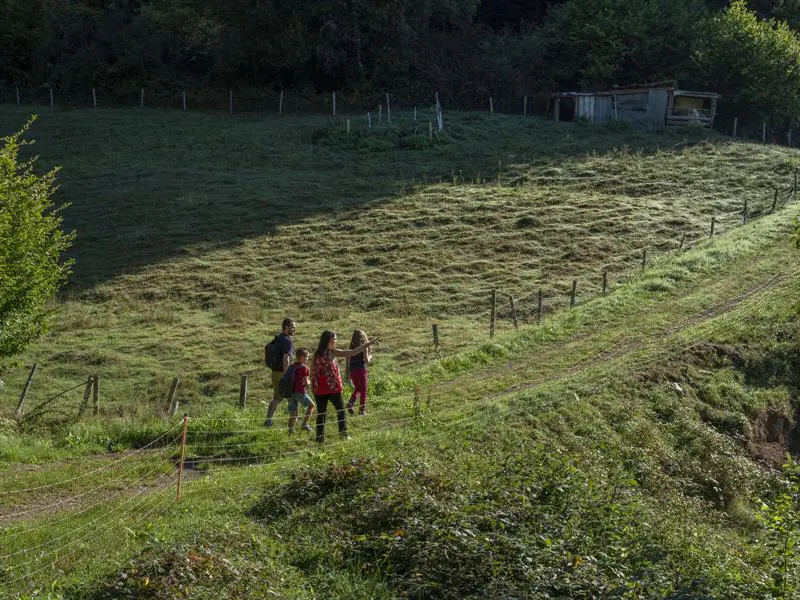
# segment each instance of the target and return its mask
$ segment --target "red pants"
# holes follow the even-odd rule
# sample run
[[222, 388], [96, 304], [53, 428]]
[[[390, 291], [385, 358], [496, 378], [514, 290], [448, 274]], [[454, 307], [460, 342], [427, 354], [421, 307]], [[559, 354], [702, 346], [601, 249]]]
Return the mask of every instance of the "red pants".
[[355, 389], [349, 400], [349, 406], [351, 407], [355, 406], [356, 398], [360, 396], [360, 409], [365, 409], [366, 405], [368, 381], [368, 374], [366, 369], [359, 369], [350, 372], [350, 379]]

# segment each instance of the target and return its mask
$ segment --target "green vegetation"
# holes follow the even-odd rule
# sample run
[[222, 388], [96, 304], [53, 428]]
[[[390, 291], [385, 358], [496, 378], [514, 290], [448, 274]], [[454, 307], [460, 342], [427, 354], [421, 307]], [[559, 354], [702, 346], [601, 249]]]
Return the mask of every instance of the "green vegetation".
[[40, 176], [35, 173], [33, 161], [20, 163], [19, 154], [22, 138], [29, 125], [20, 132], [0, 139], [0, 282], [0, 358], [7, 358], [21, 352], [46, 329], [47, 321], [46, 305], [51, 301], [68, 274], [69, 262], [62, 262], [62, 254], [69, 246], [73, 236], [64, 234], [60, 229], [61, 218], [53, 208], [52, 200], [55, 170]]
[[[28, 399], [32, 407], [98, 371], [101, 376], [101, 415], [75, 420], [82, 387], [52, 402], [51, 411], [32, 423], [0, 422], [0, 588], [25, 599], [200, 598], [483, 598], [487, 597], [744, 598], [793, 597], [800, 567], [791, 545], [796, 536], [796, 474], [776, 471], [797, 442], [798, 278], [790, 188], [797, 159], [791, 149], [742, 143], [695, 130], [657, 132], [446, 112], [446, 133], [432, 140], [414, 134], [410, 113], [369, 132], [326, 119], [227, 119], [216, 115], [100, 110], [50, 112], [33, 127], [41, 165], [64, 164], [58, 200], [72, 203], [65, 224], [77, 230], [71, 286], [58, 300], [56, 326], [7, 369], [2, 414], [10, 416], [31, 360], [41, 365]], [[376, 356], [369, 416], [350, 419], [352, 439], [315, 447], [308, 437], [264, 428], [262, 346], [287, 313], [298, 320], [300, 344], [311, 345], [324, 326], [345, 332], [359, 325], [385, 341]], [[169, 382], [176, 372], [183, 378], [179, 398], [190, 416], [183, 499], [174, 501], [181, 421], [162, 416]], [[522, 326], [515, 332], [504, 306], [496, 338], [488, 340], [489, 291], [492, 287], [515, 296]], [[251, 397], [244, 412], [235, 408], [240, 372], [251, 372]], [[535, 295], [546, 292], [545, 323], [535, 325]], [[440, 323], [441, 353], [430, 347], [430, 323]], [[601, 272], [610, 268], [611, 293], [600, 295]], [[572, 279], [578, 279], [578, 306], [567, 308]], [[3, 108], [0, 115], [25, 120], [22, 110]], [[643, 248], [649, 249], [647, 270], [640, 269]], [[741, 224], [745, 199], [751, 221]], [[718, 235], [707, 238], [712, 215]]]

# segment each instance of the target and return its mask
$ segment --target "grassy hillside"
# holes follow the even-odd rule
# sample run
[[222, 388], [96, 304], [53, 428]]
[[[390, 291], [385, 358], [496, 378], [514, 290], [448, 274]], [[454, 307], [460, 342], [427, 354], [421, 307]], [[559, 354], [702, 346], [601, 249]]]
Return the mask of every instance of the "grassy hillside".
[[[10, 412], [33, 360], [41, 367], [31, 392], [31, 404], [77, 385], [93, 372], [101, 374], [105, 415], [148, 416], [161, 411], [172, 376], [182, 376], [181, 400], [195, 411], [236, 400], [240, 373], [250, 372], [254, 402], [263, 398], [262, 348], [285, 314], [298, 319], [298, 343], [312, 346], [326, 326], [345, 333], [359, 326], [383, 340], [373, 375], [377, 392], [389, 392], [405, 379], [408, 367], [434, 359], [430, 326], [439, 322], [443, 356], [488, 340], [491, 288], [499, 291], [499, 331], [512, 329], [507, 293], [514, 296], [521, 321], [534, 321], [537, 291], [544, 290], [546, 312], [566, 306], [574, 278], [580, 303], [600, 293], [602, 271], [607, 268], [612, 289], [638, 269], [644, 248], [652, 260], [677, 247], [685, 233], [687, 244], [707, 235], [713, 215], [720, 233], [740, 223], [744, 199], [755, 214], [771, 207], [773, 187], [780, 186], [783, 204], [796, 159], [789, 149], [733, 143], [704, 131], [643, 132], [635, 129], [584, 127], [523, 118], [467, 114], [448, 114], [446, 134], [429, 141], [426, 114], [402, 115], [369, 131], [358, 121], [347, 135], [344, 122], [320, 118], [255, 119], [149, 111], [44, 111], [33, 130], [42, 166], [62, 165], [60, 200], [72, 204], [65, 213], [66, 225], [77, 230], [75, 273], [59, 304], [55, 329], [6, 374], [5, 409]], [[0, 119], [10, 131], [27, 118], [25, 110], [3, 106]], [[79, 387], [58, 400], [72, 412], [82, 396]]]

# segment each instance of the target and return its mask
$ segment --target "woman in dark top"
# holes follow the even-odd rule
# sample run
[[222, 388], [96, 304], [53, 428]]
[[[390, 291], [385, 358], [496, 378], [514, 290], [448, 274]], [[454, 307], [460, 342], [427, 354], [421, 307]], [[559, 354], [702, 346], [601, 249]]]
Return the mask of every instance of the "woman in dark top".
[[314, 355], [311, 370], [312, 385], [317, 405], [316, 439], [320, 443], [324, 441], [324, 433], [328, 401], [332, 402], [337, 412], [339, 430], [341, 437], [347, 437], [346, 419], [342, 396], [343, 385], [336, 357], [343, 357], [348, 358], [366, 351], [374, 342], [369, 342], [355, 349], [341, 350], [336, 348], [336, 335], [334, 331], [327, 330], [322, 333], [318, 348]]
[[[350, 398], [347, 406], [348, 412], [353, 415], [356, 399], [360, 397], [359, 410], [359, 415], [366, 415], [366, 407], [368, 380], [368, 375], [367, 366], [371, 363], [372, 357], [370, 347], [365, 350], [349, 358], [347, 366], [347, 376], [354, 386], [354, 391]], [[368, 343], [369, 341], [364, 331], [360, 330], [355, 330], [352, 337], [350, 347], [353, 350]]]

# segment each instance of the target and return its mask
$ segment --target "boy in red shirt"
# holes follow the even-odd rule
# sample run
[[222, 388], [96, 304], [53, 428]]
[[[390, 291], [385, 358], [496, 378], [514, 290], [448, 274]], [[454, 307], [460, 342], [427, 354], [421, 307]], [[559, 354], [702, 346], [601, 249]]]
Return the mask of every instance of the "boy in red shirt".
[[307, 365], [308, 355], [308, 351], [304, 348], [299, 348], [296, 352], [296, 360], [293, 371], [294, 379], [293, 395], [288, 404], [290, 415], [288, 425], [289, 434], [292, 434], [298, 417], [298, 410], [301, 403], [306, 409], [302, 424], [302, 428], [310, 432], [312, 430], [308, 422], [316, 406], [314, 402], [308, 393], [310, 382], [310, 371]]

